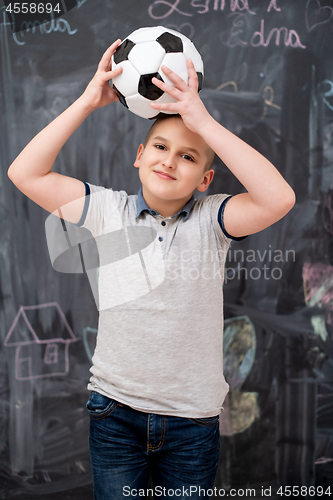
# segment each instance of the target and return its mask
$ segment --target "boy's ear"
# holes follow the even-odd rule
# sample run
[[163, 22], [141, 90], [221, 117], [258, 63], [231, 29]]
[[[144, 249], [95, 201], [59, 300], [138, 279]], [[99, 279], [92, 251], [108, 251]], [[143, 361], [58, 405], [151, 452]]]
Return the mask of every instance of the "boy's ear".
[[139, 168], [140, 164], [140, 160], [144, 150], [144, 144], [140, 144], [140, 145], [137, 152], [136, 159], [134, 163], [134, 166], [137, 168]]
[[206, 191], [213, 179], [214, 174], [214, 170], [213, 169], [207, 170], [204, 175], [204, 177], [201, 183], [197, 186], [197, 190], [201, 192], [202, 192]]

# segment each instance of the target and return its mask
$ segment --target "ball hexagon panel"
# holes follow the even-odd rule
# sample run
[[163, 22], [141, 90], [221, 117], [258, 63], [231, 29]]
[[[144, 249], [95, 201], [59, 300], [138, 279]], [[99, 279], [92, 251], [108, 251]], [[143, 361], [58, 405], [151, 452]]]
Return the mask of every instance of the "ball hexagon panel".
[[[186, 60], [183, 53], [173, 53], [171, 54], [166, 54], [163, 60], [162, 64], [169, 68], [176, 73], [188, 84], [188, 73], [187, 69]], [[175, 86], [167, 77], [160, 68], [160, 73], [164, 81], [170, 85]]]
[[161, 45], [160, 45], [155, 41], [151, 42], [148, 42], [137, 44], [133, 47], [128, 56], [129, 60], [135, 68], [141, 75], [143, 74], [156, 73], [162, 62], [165, 52]]
[[[119, 66], [123, 67], [123, 71], [117, 78], [117, 89], [121, 87], [122, 94], [127, 96], [136, 94], [138, 90], [138, 86], [140, 77], [140, 74], [135, 68], [129, 60], [127, 60], [120, 63]], [[117, 67], [118, 65], [114, 66]]]
[[[156, 102], [161, 103], [170, 103], [177, 102], [176, 99], [170, 97], [168, 94], [164, 93]], [[164, 110], [163, 113], [164, 114], [175, 114], [175, 112], [173, 111], [168, 111]], [[158, 110], [157, 113], [155, 116], [156, 116], [160, 113]]]
[[183, 54], [184, 52], [185, 59], [190, 58], [191, 58], [197, 72], [203, 73], [203, 63], [201, 57], [199, 53], [193, 44], [190, 40], [185, 40], [187, 41], [183, 41]]
[[144, 118], [149, 119], [153, 118], [159, 114], [159, 111], [154, 110], [150, 106], [150, 101], [148, 100], [138, 93], [133, 96], [126, 97], [126, 101], [128, 109], [139, 116]]
[[151, 41], [155, 41], [162, 33], [166, 31], [165, 27], [157, 26], [155, 27], [151, 27], [141, 28], [135, 31], [128, 37], [132, 42], [137, 43]]

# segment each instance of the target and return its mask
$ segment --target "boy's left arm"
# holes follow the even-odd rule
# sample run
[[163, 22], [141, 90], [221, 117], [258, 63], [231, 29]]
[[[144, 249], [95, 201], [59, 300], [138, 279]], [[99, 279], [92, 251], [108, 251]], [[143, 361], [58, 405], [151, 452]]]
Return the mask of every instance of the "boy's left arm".
[[163, 70], [177, 87], [173, 87], [154, 78], [154, 84], [159, 87], [177, 100], [177, 102], [165, 104], [152, 103], [151, 106], [162, 111], [172, 111], [181, 115], [185, 124], [188, 128], [202, 137], [243, 185], [247, 192], [232, 197], [226, 205], [223, 219], [225, 228], [228, 234], [234, 237], [240, 237], [260, 231], [279, 220], [291, 210], [295, 203], [295, 194], [293, 190], [273, 165], [257, 151], [221, 125], [208, 113], [198, 94], [198, 84], [197, 75], [192, 62], [188, 60], [189, 81], [188, 86], [180, 77], [164, 66]]

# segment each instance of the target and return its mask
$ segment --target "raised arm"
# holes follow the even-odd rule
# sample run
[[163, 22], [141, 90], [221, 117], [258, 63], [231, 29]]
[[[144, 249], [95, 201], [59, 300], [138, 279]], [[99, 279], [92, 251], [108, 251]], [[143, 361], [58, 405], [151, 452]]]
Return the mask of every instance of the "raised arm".
[[82, 95], [68, 108], [32, 139], [11, 165], [8, 170], [8, 176], [17, 187], [27, 196], [47, 211], [52, 212], [60, 209], [62, 217], [74, 223], [79, 221], [83, 209], [85, 190], [83, 181], [51, 171], [57, 156], [63, 146], [74, 132], [94, 109], [111, 103], [118, 99], [109, 84], [109, 80], [121, 72], [121, 68], [112, 71], [111, 64], [111, 58], [120, 42], [118, 39], [107, 50], [104, 54], [93, 78]]
[[188, 86], [180, 77], [164, 66], [163, 70], [175, 84], [175, 88], [154, 78], [154, 84], [178, 100], [176, 103], [162, 104], [152, 103], [151, 106], [162, 111], [173, 111], [181, 115], [186, 126], [195, 133], [199, 134], [216, 153], [247, 190], [247, 193], [237, 195], [232, 197], [226, 205], [224, 213], [224, 223], [226, 231], [234, 237], [239, 237], [254, 233], [264, 229], [282, 218], [293, 206], [295, 202], [295, 194], [293, 190], [273, 165], [257, 151], [243, 141], [214, 120], [212, 116], [208, 113], [197, 92], [198, 85], [197, 76], [192, 62], [188, 59], [189, 82]]

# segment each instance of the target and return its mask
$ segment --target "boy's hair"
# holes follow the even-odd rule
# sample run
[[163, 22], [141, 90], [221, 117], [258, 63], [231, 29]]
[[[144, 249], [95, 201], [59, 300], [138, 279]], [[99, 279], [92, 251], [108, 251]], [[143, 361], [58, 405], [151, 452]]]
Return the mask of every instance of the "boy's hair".
[[[160, 114], [155, 120], [148, 132], [146, 138], [144, 142], [144, 147], [147, 144], [154, 130], [158, 124], [167, 119], [173, 118], [177, 118], [182, 119], [180, 115], [178, 114], [172, 114], [174, 115], [160, 113]], [[207, 145], [206, 148], [206, 156], [207, 158], [206, 163], [204, 169], [205, 172], [209, 170], [212, 166], [216, 155], [214, 151]]]

